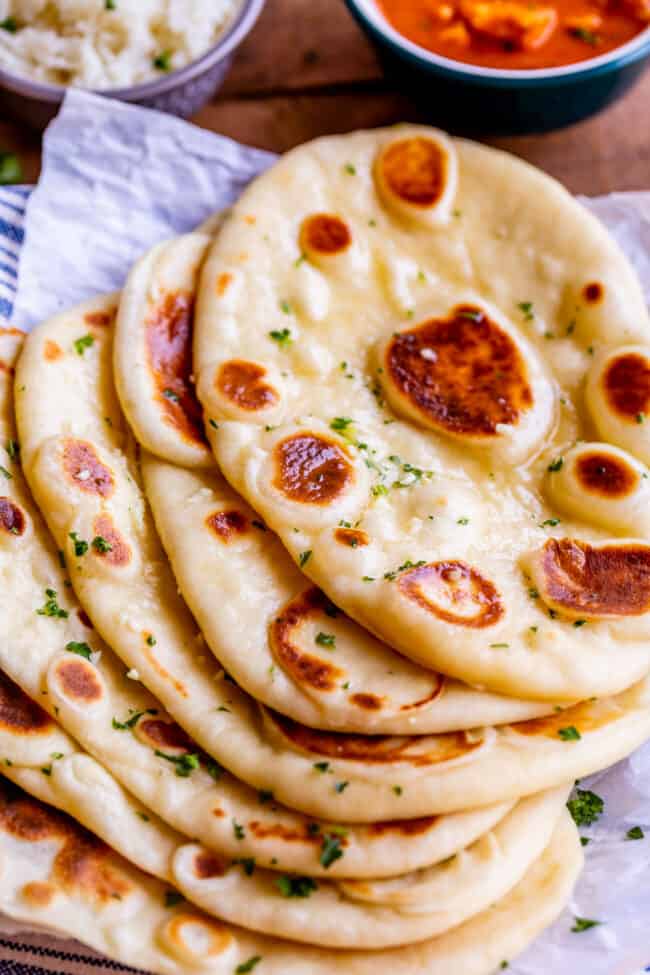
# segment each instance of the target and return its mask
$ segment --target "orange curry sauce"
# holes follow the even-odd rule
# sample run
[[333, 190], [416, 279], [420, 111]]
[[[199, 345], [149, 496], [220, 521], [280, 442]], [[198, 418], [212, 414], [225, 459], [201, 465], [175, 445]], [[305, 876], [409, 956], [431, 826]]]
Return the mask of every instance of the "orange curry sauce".
[[534, 69], [562, 66], [599, 56], [627, 42], [650, 24], [650, 0], [375, 0], [386, 19], [403, 36], [426, 49], [448, 58], [481, 66], [510, 69]]

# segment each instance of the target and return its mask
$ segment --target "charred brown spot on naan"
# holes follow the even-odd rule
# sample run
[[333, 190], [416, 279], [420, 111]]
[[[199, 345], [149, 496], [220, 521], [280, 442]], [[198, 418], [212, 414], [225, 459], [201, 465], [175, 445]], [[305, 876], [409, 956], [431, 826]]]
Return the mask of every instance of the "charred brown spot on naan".
[[87, 325], [99, 327], [107, 328], [113, 325], [116, 318], [117, 308], [116, 307], [104, 312], [89, 312], [84, 315], [84, 320]]
[[597, 702], [585, 702], [563, 709], [552, 715], [516, 723], [511, 725], [511, 729], [522, 735], [531, 736], [542, 736], [558, 740], [560, 731], [568, 727], [574, 727], [580, 734], [598, 730], [621, 718], [623, 712], [620, 707], [605, 699]]
[[479, 308], [467, 305], [457, 307], [447, 319], [429, 319], [414, 328], [396, 334], [387, 346], [385, 365], [389, 380], [423, 424], [457, 436], [485, 438], [498, 436], [500, 425], [517, 425], [522, 413], [533, 406], [533, 397], [524, 360], [513, 339]]
[[249, 520], [243, 513], [235, 509], [214, 512], [205, 518], [205, 522], [210, 531], [215, 534], [220, 541], [227, 544], [235, 539], [244, 535], [249, 531]]
[[354, 476], [353, 466], [343, 448], [335, 441], [320, 434], [307, 432], [294, 434], [276, 444], [274, 451], [275, 473], [273, 485], [289, 499], [298, 503], [325, 505], [337, 499], [350, 485]]
[[198, 748], [196, 744], [182, 728], [174, 722], [151, 716], [144, 715], [136, 724], [134, 731], [136, 738], [143, 743], [156, 750], [162, 750], [168, 753], [178, 755], [198, 752]]
[[156, 398], [163, 414], [164, 420], [189, 442], [202, 444], [206, 443], [203, 422], [202, 410], [196, 397], [192, 377], [192, 339], [194, 308], [193, 296], [182, 293], [169, 293], [149, 309], [145, 324], [146, 346], [149, 366], [156, 390]]
[[200, 850], [195, 855], [192, 866], [195, 876], [200, 879], [205, 880], [223, 876], [228, 872], [230, 864], [228, 860], [218, 856], [215, 852], [206, 850]]
[[365, 710], [372, 711], [377, 711], [382, 709], [382, 708], [386, 699], [370, 693], [357, 693], [350, 695], [349, 699], [351, 703]]
[[416, 208], [428, 209], [434, 206], [442, 196], [447, 182], [448, 162], [447, 155], [440, 145], [428, 138], [417, 136], [396, 141], [387, 146], [381, 153], [377, 162], [378, 176], [389, 192], [402, 201]]
[[590, 282], [584, 286], [582, 294], [585, 301], [590, 304], [596, 304], [603, 300], [605, 293], [605, 287], [599, 282]]
[[329, 256], [338, 254], [348, 249], [352, 241], [352, 235], [346, 223], [336, 215], [324, 213], [318, 213], [305, 218], [301, 226], [299, 237], [299, 245], [302, 252], [308, 255], [321, 256]]
[[159, 660], [156, 654], [156, 644], [155, 639], [151, 633], [147, 631], [143, 631], [141, 635], [142, 639], [141, 651], [160, 678], [170, 683], [177, 693], [179, 693], [182, 697], [187, 698], [189, 694], [187, 687], [177, 678], [170, 673]]
[[472, 628], [484, 628], [495, 624], [503, 615], [504, 609], [499, 593], [494, 584], [477, 570], [461, 560], [449, 560], [418, 566], [402, 574], [397, 581], [398, 590], [408, 598], [445, 622]]
[[80, 829], [70, 830], [68, 838], [55, 859], [51, 875], [52, 880], [65, 891], [74, 894], [81, 894], [97, 904], [105, 904], [113, 900], [125, 900], [134, 889], [127, 876], [113, 866], [109, 861], [114, 853], [100, 840]]
[[186, 913], [173, 915], [163, 926], [161, 934], [172, 950], [185, 960], [190, 957], [193, 961], [202, 962], [221, 955], [230, 948], [234, 940], [233, 936], [227, 928], [216, 920]]
[[0, 671], [0, 727], [20, 736], [43, 735], [49, 734], [54, 728], [53, 722], [44, 710], [30, 698], [4, 673]]
[[630, 352], [612, 359], [608, 365], [602, 378], [603, 391], [607, 402], [611, 409], [622, 418], [631, 422], [637, 422], [637, 418], [649, 412], [650, 404], [650, 362], [647, 357], [635, 352]]
[[267, 409], [278, 404], [280, 397], [278, 391], [265, 379], [267, 372], [266, 368], [257, 363], [239, 359], [234, 359], [223, 363], [220, 367], [215, 382], [216, 388], [224, 397], [240, 409], [252, 412]]
[[430, 816], [407, 820], [400, 820], [386, 821], [373, 824], [368, 827], [370, 834], [376, 836], [381, 836], [395, 832], [405, 836], [412, 836], [424, 834], [432, 829], [437, 823], [440, 817], [436, 816]]
[[88, 661], [76, 657], [72, 659], [62, 659], [55, 665], [54, 676], [63, 695], [70, 700], [84, 704], [91, 704], [101, 700], [104, 694], [103, 685], [93, 665]]
[[52, 340], [49, 339], [45, 341], [43, 348], [43, 354], [46, 361], [51, 362], [55, 361], [62, 357], [63, 352], [60, 346]]
[[345, 677], [345, 672], [331, 662], [304, 650], [296, 639], [304, 623], [324, 615], [331, 605], [326, 596], [316, 587], [307, 590], [291, 600], [269, 626], [269, 644], [274, 658], [283, 670], [299, 685], [306, 685], [319, 691], [330, 692], [336, 689], [341, 679]]
[[633, 468], [622, 459], [615, 455], [595, 451], [588, 454], [582, 454], [575, 463], [575, 475], [581, 487], [591, 493], [614, 499], [621, 499], [632, 493], [638, 485], [639, 475]]
[[[283, 736], [303, 751], [344, 761], [355, 761], [367, 764], [382, 764], [405, 763], [417, 767], [426, 767], [446, 762], [469, 754], [483, 745], [482, 738], [471, 742], [465, 732], [454, 732], [421, 738], [415, 737], [371, 736], [314, 730], [269, 709], [269, 716]], [[425, 747], [418, 751], [423, 741], [427, 741]]]
[[343, 528], [340, 527], [335, 530], [334, 535], [336, 541], [349, 547], [355, 548], [369, 545], [369, 535], [364, 531], [359, 529]]
[[132, 550], [115, 525], [110, 514], [104, 513], [95, 518], [93, 524], [94, 537], [103, 539], [106, 544], [105, 546], [93, 546], [93, 553], [98, 557], [117, 567], [127, 566], [132, 560]]
[[0, 531], [17, 536], [23, 535], [26, 529], [26, 519], [25, 514], [22, 509], [7, 497], [0, 497]]
[[25, 884], [22, 889], [21, 894], [24, 900], [31, 906], [37, 908], [46, 908], [53, 902], [57, 895], [58, 891], [52, 884], [45, 882], [38, 882], [36, 881]]
[[85, 441], [69, 438], [64, 441], [63, 454], [63, 466], [64, 472], [70, 482], [77, 488], [85, 493], [97, 495], [105, 499], [111, 497], [115, 489], [115, 484], [112, 472], [100, 459], [92, 444]]
[[409, 704], [405, 704], [400, 707], [400, 711], [406, 711], [424, 707], [429, 705], [430, 703], [441, 695], [445, 686], [445, 676], [433, 671], [426, 671], [433, 684], [433, 690], [425, 697], [415, 702]]
[[12, 785], [3, 781], [0, 785], [0, 829], [19, 840], [34, 843], [56, 838], [64, 838], [68, 833], [72, 822], [62, 815], [17, 791]]
[[598, 546], [568, 538], [547, 540], [537, 563], [537, 586], [544, 601], [550, 606], [570, 615], [594, 619], [624, 616], [638, 616], [650, 611], [650, 546], [634, 543], [612, 543]]
[[218, 276], [216, 284], [216, 292], [218, 297], [223, 297], [232, 282], [233, 278], [232, 273], [224, 272]]
[[[247, 824], [248, 830], [258, 839], [277, 839], [287, 843], [304, 843], [314, 846], [320, 847], [323, 841], [323, 837], [317, 824], [306, 822], [299, 827], [289, 827], [279, 822], [265, 823], [253, 820]], [[342, 847], [349, 846], [347, 838], [341, 835], [340, 840]]]

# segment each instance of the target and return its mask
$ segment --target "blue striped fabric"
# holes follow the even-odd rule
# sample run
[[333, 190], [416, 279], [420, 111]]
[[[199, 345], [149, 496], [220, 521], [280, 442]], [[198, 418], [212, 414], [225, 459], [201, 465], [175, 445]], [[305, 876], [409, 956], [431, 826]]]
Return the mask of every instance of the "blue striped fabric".
[[31, 186], [11, 186], [0, 189], [0, 326], [8, 324], [13, 308], [13, 304], [18, 282], [18, 267], [20, 252], [24, 238], [24, 224], [26, 207], [31, 191]]

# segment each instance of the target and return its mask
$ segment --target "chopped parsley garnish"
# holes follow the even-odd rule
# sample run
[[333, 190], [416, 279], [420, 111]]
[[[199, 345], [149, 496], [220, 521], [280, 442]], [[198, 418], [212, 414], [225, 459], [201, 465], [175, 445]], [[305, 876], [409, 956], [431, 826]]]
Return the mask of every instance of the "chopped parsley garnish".
[[604, 800], [593, 791], [578, 789], [574, 798], [570, 799], [567, 803], [567, 807], [573, 819], [577, 826], [591, 825], [600, 817], [604, 810]]
[[280, 330], [272, 330], [268, 333], [270, 338], [277, 343], [281, 348], [285, 348], [291, 345], [293, 341], [290, 330], [289, 328], [284, 328]]
[[180, 892], [173, 890], [165, 891], [164, 906], [167, 908], [171, 908], [176, 906], [181, 903], [185, 900], [184, 896]]
[[52, 767], [50, 766], [45, 766], [40, 769], [41, 773], [47, 776], [51, 776], [52, 774]]
[[574, 933], [583, 932], [603, 923], [597, 920], [587, 919], [579, 917], [574, 917], [574, 924], [571, 930]]
[[209, 418], [209, 424], [212, 428], [216, 430], [219, 429], [219, 426], [213, 418]]
[[560, 519], [556, 518], [549, 518], [542, 522], [540, 526], [541, 528], [548, 527], [555, 527], [560, 524]]
[[92, 546], [98, 553], [105, 554], [111, 552], [113, 549], [109, 542], [101, 536], [96, 536], [92, 541]]
[[8, 480], [14, 479], [13, 478], [13, 476], [4, 466], [0, 465], [0, 474], [1, 474]]
[[235, 971], [235, 975], [248, 975], [257, 965], [262, 960], [262, 956], [257, 955], [250, 958], [236, 967]]
[[403, 788], [398, 785], [396, 785], [392, 787], [392, 789], [393, 793], [397, 796], [401, 796], [403, 792]]
[[252, 526], [258, 529], [258, 530], [266, 532], [268, 530], [266, 525], [262, 521], [254, 518], [251, 522]]
[[299, 560], [299, 565], [301, 568], [305, 566], [312, 554], [312, 550], [307, 550], [300, 553]]
[[337, 794], [341, 794], [348, 787], [349, 783], [348, 781], [343, 781], [341, 782], [337, 782], [334, 786], [334, 790]]
[[318, 884], [312, 877], [304, 876], [294, 876], [282, 875], [275, 878], [275, 884], [282, 895], [287, 898], [308, 898], [312, 892], [318, 889]]
[[563, 458], [559, 458], [549, 464], [547, 470], [552, 473], [558, 472], [562, 469], [564, 461]]
[[579, 628], [587, 624], [587, 620], [583, 619], [578, 619], [573, 622], [573, 625], [575, 628]]
[[601, 41], [600, 37], [595, 32], [583, 27], [575, 27], [570, 30], [570, 33], [576, 38], [593, 47], [600, 45]]
[[13, 461], [17, 460], [19, 456], [19, 451], [20, 449], [17, 440], [9, 439], [6, 445], [6, 450], [9, 458]]
[[346, 173], [350, 175], [355, 175], [356, 173], [356, 167], [352, 164], [348, 162], [348, 163], [345, 164], [343, 168]]
[[315, 642], [317, 645], [326, 647], [334, 649], [336, 645], [336, 638], [334, 634], [319, 632], [315, 638]]
[[285, 299], [279, 302], [280, 310], [284, 313], [282, 314], [291, 315], [292, 311], [290, 304]]
[[14, 17], [9, 16], [0, 22], [0, 28], [10, 33], [16, 33], [18, 29], [18, 23]]
[[0, 152], [0, 185], [6, 185], [15, 184], [21, 182], [23, 175], [21, 163], [16, 155], [12, 153], [4, 153]]
[[190, 776], [192, 771], [200, 767], [200, 762], [199, 755], [194, 753], [177, 756], [169, 755], [159, 750], [155, 750], [155, 755], [162, 758], [175, 765], [175, 772], [177, 776], [186, 778]]
[[528, 301], [518, 303], [517, 308], [523, 313], [525, 321], [529, 321], [533, 320], [534, 316], [533, 303]]
[[78, 642], [72, 641], [66, 644], [66, 650], [81, 656], [90, 661], [91, 659], [92, 650], [86, 642]]
[[146, 638], [146, 642], [148, 646], [152, 647], [156, 645], [157, 641], [153, 634], [148, 634]]
[[469, 524], [469, 518], [467, 517], [462, 517], [457, 520], [457, 524], [460, 525], [465, 526]]
[[313, 764], [313, 768], [319, 772], [322, 773], [328, 772], [331, 764], [327, 761], [320, 761], [322, 762], [317, 762]]
[[319, 861], [322, 866], [327, 869], [337, 860], [343, 856], [342, 841], [342, 837], [328, 833], [323, 836], [321, 851]]
[[160, 71], [169, 72], [171, 69], [171, 65], [172, 51], [166, 50], [157, 55], [153, 60], [153, 66]]
[[79, 356], [84, 356], [85, 350], [92, 347], [95, 341], [93, 335], [87, 334], [74, 341], [74, 346], [75, 350]]
[[137, 812], [138, 817], [142, 819], [141, 820], [145, 822], [149, 822], [150, 821], [150, 817], [143, 811], [137, 811]]
[[465, 309], [460, 312], [459, 315], [460, 318], [468, 319], [477, 322], [481, 321], [483, 317], [483, 313], [479, 310], [473, 311], [475, 310]]
[[559, 737], [564, 741], [575, 741], [580, 740], [582, 736], [576, 727], [572, 725], [559, 729], [558, 732]]
[[645, 422], [645, 413], [641, 412], [636, 415], [636, 423], [641, 424]]
[[105, 9], [111, 11], [115, 10], [116, 8], [116, 0], [105, 0]]
[[217, 761], [209, 757], [205, 759], [204, 766], [207, 773], [216, 781], [220, 779], [224, 772], [223, 768]]
[[47, 598], [42, 608], [36, 610], [37, 614], [43, 616], [60, 619], [66, 619], [69, 615], [68, 611], [58, 606], [57, 593], [55, 590], [49, 588], [44, 591]]
[[354, 422], [351, 418], [343, 417], [335, 417], [330, 423], [330, 429], [337, 431], [345, 431]]
[[412, 560], [407, 560], [395, 570], [384, 573], [383, 578], [389, 581], [393, 581], [401, 573], [412, 568], [419, 568], [427, 563], [423, 560], [414, 563]]
[[179, 397], [176, 392], [169, 388], [165, 388], [162, 394], [165, 398], [172, 402], [177, 403], [179, 402]]
[[538, 589], [535, 587], [529, 587], [528, 590], [528, 594], [531, 599], [538, 599], [540, 594], [539, 593]]
[[490, 648], [496, 649], [509, 648], [509, 643], [503, 642], [496, 642], [498, 643], [493, 643], [489, 644]]
[[580, 839], [581, 844], [583, 847], [586, 846], [590, 843], [590, 839], [589, 837], [581, 836]]
[[156, 709], [148, 709], [141, 711], [136, 711], [130, 714], [130, 717], [123, 722], [118, 721], [114, 716], [112, 720], [112, 727], [116, 730], [132, 730], [143, 715], [148, 714], [154, 715], [158, 713]]
[[77, 532], [69, 532], [69, 538], [74, 542], [74, 553], [76, 557], [83, 557], [87, 552], [89, 547], [87, 541], [79, 538]]
[[636, 826], [629, 829], [626, 834], [626, 840], [640, 840], [644, 838], [644, 831], [640, 826]]
[[232, 822], [234, 835], [237, 840], [243, 840], [245, 837], [245, 831], [243, 826], [235, 820], [233, 818]]
[[241, 865], [244, 871], [247, 876], [252, 876], [255, 870], [256, 863], [255, 858], [248, 857], [233, 859], [233, 865]]

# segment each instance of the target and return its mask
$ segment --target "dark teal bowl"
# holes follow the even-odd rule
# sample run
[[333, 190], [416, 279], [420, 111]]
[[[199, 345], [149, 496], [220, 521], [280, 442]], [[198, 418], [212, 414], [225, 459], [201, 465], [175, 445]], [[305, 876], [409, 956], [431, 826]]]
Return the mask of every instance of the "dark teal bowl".
[[386, 72], [399, 88], [411, 95], [426, 118], [452, 131], [476, 133], [510, 134], [545, 131], [573, 123], [598, 111], [618, 98], [635, 83], [648, 65], [650, 58], [650, 26], [626, 44], [602, 56], [565, 67], [527, 71], [484, 68], [452, 60], [430, 52], [403, 37], [386, 20], [373, 0], [345, 0], [350, 11], [377, 48]]

